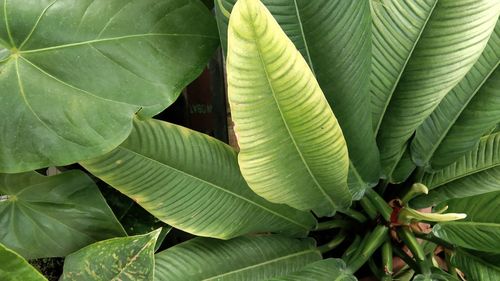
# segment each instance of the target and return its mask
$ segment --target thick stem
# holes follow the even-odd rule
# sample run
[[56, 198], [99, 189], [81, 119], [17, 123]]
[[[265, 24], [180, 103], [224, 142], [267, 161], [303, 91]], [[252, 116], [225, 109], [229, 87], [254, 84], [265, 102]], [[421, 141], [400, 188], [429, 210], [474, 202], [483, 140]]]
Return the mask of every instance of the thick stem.
[[393, 270], [393, 254], [392, 245], [391, 241], [386, 241], [382, 246], [381, 250], [382, 250], [383, 273], [382, 281], [388, 281], [392, 280]]
[[374, 220], [377, 216], [377, 210], [375, 207], [367, 197], [364, 197], [360, 200], [360, 204], [363, 209], [370, 219]]
[[341, 231], [336, 237], [326, 244], [319, 246], [318, 249], [322, 254], [328, 252], [336, 247], [344, 241], [347, 236], [347, 235], [345, 232]]
[[363, 223], [367, 221], [367, 220], [366, 216], [359, 212], [355, 210], [351, 209], [348, 209], [344, 211], [338, 211], [356, 220], [361, 223]]
[[414, 235], [418, 238], [426, 240], [442, 246], [448, 249], [452, 249], [451, 250], [455, 249], [455, 247], [454, 245], [435, 236], [431, 234], [428, 234], [415, 232]]
[[345, 228], [352, 225], [350, 222], [343, 220], [330, 220], [332, 221], [327, 221], [319, 223], [318, 224], [316, 228], [312, 231], [320, 231], [333, 229], [338, 228]]
[[415, 271], [420, 271], [419, 265], [416, 263], [414, 259], [413, 259], [404, 252], [401, 248], [397, 247], [393, 247], [393, 251], [395, 255], [399, 257], [409, 266]]
[[392, 209], [388, 204], [378, 193], [371, 189], [367, 189], [366, 195], [369, 199], [373, 205], [387, 222], [390, 222], [391, 215], [392, 211]]
[[389, 230], [387, 226], [379, 225], [372, 232], [363, 239], [367, 243], [362, 243], [363, 246], [359, 248], [357, 254], [349, 261], [348, 265], [352, 272], [356, 272], [361, 266], [367, 262], [367, 261], [380, 246], [389, 238], [388, 235]]
[[403, 241], [412, 253], [416, 261], [422, 274], [430, 274], [430, 268], [428, 262], [427, 262], [425, 253], [421, 245], [417, 240], [410, 228], [406, 226], [403, 226], [398, 229], [398, 235]]

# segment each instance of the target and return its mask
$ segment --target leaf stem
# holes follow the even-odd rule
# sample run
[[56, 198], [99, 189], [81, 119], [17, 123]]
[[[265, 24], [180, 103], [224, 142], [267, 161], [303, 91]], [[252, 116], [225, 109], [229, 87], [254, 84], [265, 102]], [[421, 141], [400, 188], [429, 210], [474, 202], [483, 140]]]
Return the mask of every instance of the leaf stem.
[[439, 238], [431, 234], [421, 233], [415, 232], [414, 235], [418, 238], [432, 242], [438, 245], [440, 245], [448, 249], [452, 249], [451, 250], [455, 249], [455, 246], [450, 243]]
[[317, 227], [313, 230], [311, 231], [320, 231], [332, 229], [337, 228], [346, 228], [346, 227], [351, 225], [348, 221], [342, 220], [337, 220], [339, 219], [335, 220], [332, 220], [318, 223]]
[[348, 267], [353, 271], [351, 272], [356, 272], [361, 266], [367, 262], [367, 261], [380, 246], [386, 241], [387, 241], [388, 237], [389, 228], [383, 225], [378, 225], [371, 233], [364, 237], [363, 242], [358, 249], [357, 253], [354, 256], [348, 263]]
[[366, 195], [373, 205], [381, 215], [387, 222], [390, 222], [391, 215], [392, 213], [392, 209], [388, 204], [378, 193], [371, 189], [367, 189]]
[[366, 216], [362, 214], [363, 213], [357, 211], [353, 209], [346, 209], [348, 210], [340, 211], [339, 212], [348, 216], [352, 218], [361, 223], [363, 223], [367, 221], [367, 220]]
[[360, 200], [360, 204], [363, 209], [370, 219], [374, 220], [377, 216], [377, 210], [375, 207], [367, 197], [364, 197]]
[[383, 270], [383, 274], [381, 280], [384, 281], [390, 281], [392, 280], [393, 268], [393, 252], [392, 245], [391, 241], [386, 241], [382, 246], [381, 250], [382, 254]]
[[416, 263], [414, 259], [409, 256], [399, 247], [393, 247], [393, 249], [392, 249], [395, 255], [399, 257], [409, 266], [415, 271], [420, 271], [419, 265]]
[[330, 251], [336, 247], [344, 241], [347, 236], [347, 234], [343, 231], [341, 231], [336, 237], [326, 244], [322, 245], [318, 247], [318, 250], [323, 254]]

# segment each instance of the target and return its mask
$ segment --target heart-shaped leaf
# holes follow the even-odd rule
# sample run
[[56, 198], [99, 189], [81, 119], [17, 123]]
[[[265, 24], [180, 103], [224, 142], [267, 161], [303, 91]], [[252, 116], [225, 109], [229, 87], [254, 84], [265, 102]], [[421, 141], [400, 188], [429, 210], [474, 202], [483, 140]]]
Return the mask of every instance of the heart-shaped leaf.
[[321, 255], [317, 249], [313, 239], [299, 240], [277, 236], [263, 236], [259, 237], [241, 237], [226, 241], [204, 238], [196, 238], [170, 248], [156, 255], [156, 264], [155, 279], [159, 281], [167, 280], [184, 281], [221, 281], [240, 280], [251, 281], [264, 280], [297, 271], [307, 264], [321, 259]]
[[128, 135], [132, 128], [132, 121], [137, 111], [142, 116], [153, 116], [175, 101], [181, 90], [201, 72], [218, 43], [216, 26], [212, 15], [199, 0], [79, 0], [5, 0], [0, 2], [0, 60], [0, 86], [1, 98], [0, 107], [1, 131], [9, 133], [0, 134], [0, 171], [10, 173], [27, 171], [51, 165], [64, 165], [100, 155], [118, 146]]
[[15, 252], [7, 248], [0, 243], [0, 276], [2, 281], [47, 281], [47, 279], [18, 254]]
[[83, 172], [75, 170], [54, 176], [46, 177], [34, 172], [18, 174], [0, 174], [0, 242], [13, 249], [26, 258], [57, 257], [62, 257], [91, 243], [113, 237], [126, 235], [124, 231], [92, 180]]
[[352, 198], [347, 186], [347, 179], [349, 163], [346, 144], [340, 127], [313, 74], [305, 60], [264, 5], [257, 0], [239, 0], [233, 8], [229, 24], [227, 66], [228, 92], [231, 109], [240, 148], [239, 161], [242, 173], [249, 185], [256, 193], [272, 202], [284, 203], [301, 210], [312, 210], [320, 216], [331, 215], [338, 209], [344, 209], [350, 206]]
[[172, 226], [196, 235], [227, 239], [253, 232], [278, 232], [292, 235], [305, 236], [307, 232], [315, 226], [316, 222], [311, 213], [299, 211], [285, 205], [273, 204], [256, 195], [248, 186], [241, 175], [238, 165], [236, 152], [229, 146], [209, 136], [169, 123], [151, 119], [147, 121], [138, 121], [134, 123], [134, 129], [131, 135], [120, 147], [105, 155], [82, 163], [89, 171], [134, 200], [153, 215]]
[[148, 234], [123, 238], [116, 238], [95, 243], [80, 250], [66, 257], [64, 265], [63, 275], [61, 281], [85, 281], [89, 280], [100, 281], [118, 280], [137, 281], [149, 281], [153, 280], [154, 272], [154, 251], [156, 241], [161, 230], [159, 229]]

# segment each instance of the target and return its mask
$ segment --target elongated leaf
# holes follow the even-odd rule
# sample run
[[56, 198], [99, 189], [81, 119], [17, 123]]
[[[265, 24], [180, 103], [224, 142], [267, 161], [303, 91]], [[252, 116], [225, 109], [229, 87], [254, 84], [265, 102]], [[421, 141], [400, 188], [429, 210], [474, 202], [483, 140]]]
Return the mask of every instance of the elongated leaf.
[[435, 173], [429, 173], [424, 175], [422, 182], [431, 190], [428, 195], [418, 197], [410, 202], [413, 207], [425, 207], [454, 198], [460, 198], [498, 191], [500, 190], [500, 133], [496, 133], [489, 136], [483, 137], [477, 147], [468, 153], [453, 164]]
[[130, 133], [134, 116], [138, 111], [141, 116], [153, 116], [175, 101], [181, 90], [200, 73], [217, 45], [216, 23], [210, 13], [202, 3], [196, 0], [62, 0], [6, 0], [0, 2], [0, 39], [5, 59], [0, 59], [0, 91], [2, 95], [0, 106], [0, 128], [5, 134], [0, 135], [0, 171], [9, 173], [27, 171], [51, 165], [64, 165], [103, 154], [118, 146]]
[[[409, 1], [402, 5], [400, 1], [385, 1], [381, 4], [372, 4], [383, 11], [374, 16], [376, 24], [375, 36], [380, 42], [375, 44], [379, 50], [384, 49], [382, 56], [374, 55], [381, 58], [380, 66], [384, 67], [392, 63], [389, 56], [383, 54], [393, 51], [394, 56], [399, 56], [399, 49], [402, 48], [403, 67], [394, 72], [390, 90], [385, 96], [392, 96], [388, 105], [384, 103], [383, 118], [378, 131], [377, 140], [380, 149], [382, 165], [385, 175], [389, 178], [400, 159], [409, 140], [416, 130], [438, 105], [441, 100], [467, 73], [481, 54], [494, 28], [500, 13], [500, 2], [496, 0], [481, 0], [477, 1], [461, 0], [442, 0], [438, 1]], [[413, 33], [418, 36], [407, 38], [405, 33], [399, 29], [401, 25], [413, 25], [411, 19], [416, 16], [421, 20], [416, 22], [420, 31]], [[410, 52], [395, 41], [411, 42]], [[387, 71], [377, 69], [373, 72], [382, 73], [381, 80]], [[416, 14], [413, 8], [418, 6]]]
[[405, 150], [405, 151], [399, 162], [396, 167], [389, 180], [392, 183], [401, 183], [407, 180], [416, 167], [411, 158], [411, 155], [409, 147]]
[[340, 259], [331, 259], [331, 258], [312, 263], [307, 265], [299, 271], [293, 273], [286, 276], [278, 277], [267, 280], [269, 281], [355, 281], [358, 279], [346, 268], [346, 264]]
[[0, 174], [0, 217], [0, 242], [19, 253], [25, 258], [62, 257], [96, 241], [118, 236], [124, 236], [125, 232], [104, 200], [97, 187], [91, 179], [84, 173], [76, 170], [54, 176], [46, 177], [34, 172], [19, 174]]
[[34, 268], [25, 260], [21, 256], [15, 252], [7, 248], [0, 243], [0, 275], [3, 281], [42, 281], [47, 280], [43, 275]]
[[500, 210], [498, 207], [498, 202], [500, 202], [500, 192], [494, 192], [475, 196], [463, 198], [453, 199], [446, 202], [449, 207], [447, 212], [456, 213], [466, 213], [467, 215], [466, 221], [476, 222], [495, 223], [500, 224]]
[[155, 263], [156, 267], [155, 276], [156, 280], [197, 281], [202, 280], [206, 281], [243, 280], [247, 281], [258, 280], [264, 280], [297, 271], [308, 264], [321, 259], [321, 255], [315, 247], [313, 239], [298, 240], [277, 236], [263, 236], [261, 237], [241, 237], [226, 241], [203, 238], [196, 238], [175, 246], [157, 254]]
[[465, 252], [466, 251], [459, 251], [451, 257], [451, 263], [465, 273], [467, 280], [500, 280], [500, 267], [496, 264], [489, 263], [489, 262], [480, 258]]
[[[380, 163], [374, 135], [371, 129], [371, 108], [368, 83], [360, 82], [369, 80], [371, 55], [371, 21], [369, 1], [317, 0], [313, 1], [307, 0], [263, 0], [262, 2], [269, 10], [284, 31], [300, 52], [310, 67], [335, 114], [343, 131], [348, 146], [351, 163], [350, 170], [363, 180], [359, 181], [350, 181], [354, 189], [363, 190], [376, 184], [380, 175]], [[228, 17], [223, 11], [231, 12], [236, 0], [216, 0], [218, 4], [218, 18], [219, 28], [223, 45], [227, 44], [227, 33]]]
[[114, 280], [133, 281], [149, 281], [153, 280], [154, 272], [154, 250], [156, 241], [161, 230], [159, 229], [148, 234], [123, 238], [116, 238], [96, 243], [86, 247], [66, 257], [63, 272], [62, 281], [85, 281], [89, 280], [102, 281]]
[[434, 111], [416, 131], [416, 135], [412, 143], [412, 155], [419, 167], [429, 165], [432, 169], [439, 169], [452, 163], [476, 145], [480, 137], [491, 129], [500, 119], [500, 21], [497, 21], [495, 29], [483, 53], [473, 67], [460, 83], [445, 97]]
[[500, 253], [500, 224], [490, 223], [466, 222], [448, 222], [446, 223], [441, 223], [434, 226], [432, 232], [436, 236], [455, 245], [465, 248], [479, 251], [496, 253]]
[[272, 202], [284, 203], [301, 210], [312, 210], [321, 216], [331, 215], [338, 209], [345, 209], [350, 205], [351, 196], [347, 187], [347, 178], [349, 163], [346, 144], [341, 130], [322, 92], [306, 62], [269, 12], [258, 0], [242, 0], [237, 3], [232, 12], [229, 27], [229, 45], [227, 65], [229, 99], [236, 131], [240, 148], [239, 161], [242, 173], [249, 185], [256, 193]]
[[83, 162], [82, 165], [94, 174], [134, 200], [141, 206], [161, 220], [174, 227], [196, 235], [226, 239], [253, 232], [281, 232], [293, 235], [303, 236], [316, 225], [312, 214], [296, 210], [284, 205], [272, 204], [253, 193], [242, 177], [237, 164], [236, 152], [225, 144], [212, 138], [185, 128], [156, 120], [135, 122], [132, 134], [122, 145], [110, 153], [98, 158]]

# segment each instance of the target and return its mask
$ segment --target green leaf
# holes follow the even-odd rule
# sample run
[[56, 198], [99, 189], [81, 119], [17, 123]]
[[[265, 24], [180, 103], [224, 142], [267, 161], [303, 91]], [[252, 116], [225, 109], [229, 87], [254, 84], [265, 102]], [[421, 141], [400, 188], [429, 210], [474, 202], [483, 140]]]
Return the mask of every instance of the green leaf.
[[347, 185], [347, 178], [349, 163], [346, 144], [341, 129], [320, 88], [306, 62], [269, 12], [258, 0], [241, 0], [234, 6], [229, 26], [229, 46], [227, 64], [228, 93], [233, 118], [240, 148], [239, 161], [242, 173], [249, 185], [256, 193], [272, 202], [284, 203], [301, 210], [312, 210], [320, 216], [332, 215], [337, 209], [345, 209], [350, 206], [351, 198]]
[[465, 273], [467, 280], [500, 280], [500, 267], [496, 264], [491, 263], [487, 261], [461, 250], [458, 250], [451, 258], [451, 263]]
[[7, 248], [0, 243], [0, 275], [3, 281], [47, 281], [47, 279], [18, 254], [15, 252]]
[[[371, 21], [369, 1], [317, 0], [313, 1], [305, 0], [284, 1], [280, 0], [263, 0], [262, 2], [268, 9], [309, 65], [337, 118], [344, 134], [348, 146], [351, 163], [350, 169], [360, 177], [361, 181], [351, 181], [351, 186], [355, 189], [363, 190], [374, 185], [378, 182], [380, 174], [380, 165], [378, 149], [375, 142], [375, 137], [371, 128], [371, 109], [369, 87], [369, 83], [362, 83], [358, 81], [368, 81], [371, 69], [371, 36], [366, 36], [371, 33]], [[227, 33], [228, 17], [222, 13], [222, 7], [230, 13], [236, 0], [216, 0], [219, 7], [218, 22], [223, 46], [227, 45]]]
[[334, 259], [330, 258], [324, 260], [318, 261], [307, 265], [299, 271], [293, 273], [286, 276], [278, 277], [267, 280], [269, 281], [357, 281], [357, 278], [346, 268], [346, 264], [340, 259]]
[[153, 280], [154, 272], [154, 248], [160, 229], [144, 235], [110, 239], [99, 242], [86, 247], [66, 257], [63, 272], [62, 281], [85, 281], [89, 280], [100, 281], [116, 280], [129, 281], [149, 281]]
[[175, 246], [157, 254], [155, 264], [156, 268], [155, 275], [156, 280], [196, 281], [201, 280], [205, 281], [214, 280], [220, 281], [229, 280], [243, 280], [247, 281], [258, 280], [264, 280], [297, 271], [310, 263], [321, 259], [321, 255], [315, 246], [314, 239], [299, 240], [276, 236], [261, 236], [259, 237], [241, 237], [226, 241], [204, 238], [196, 238]]
[[460, 83], [445, 97], [434, 111], [416, 131], [416, 135], [411, 145], [413, 158], [419, 166], [427, 166], [431, 169], [437, 169], [442, 168], [452, 163], [476, 145], [480, 137], [497, 124], [500, 117], [500, 23], [498, 20], [495, 29], [484, 51], [473, 67]]
[[1, 130], [8, 133], [0, 135], [0, 171], [9, 173], [22, 172], [52, 165], [64, 165], [100, 155], [113, 149], [126, 139], [132, 128], [132, 121], [137, 111], [142, 116], [149, 117], [158, 113], [175, 101], [181, 90], [201, 72], [218, 43], [215, 22], [212, 15], [201, 2], [194, 0], [109, 0], [105, 1], [41, 0], [6, 0], [0, 2], [0, 40], [9, 54], [8, 58], [0, 60], [0, 90], [2, 97], [0, 108]]
[[405, 151], [391, 176], [389, 180], [392, 183], [402, 183], [408, 179], [414, 170], [415, 170], [416, 166], [412, 160], [409, 147], [405, 150]]
[[500, 224], [500, 210], [498, 207], [498, 202], [500, 202], [500, 192], [494, 192], [475, 196], [462, 198], [453, 199], [445, 202], [448, 207], [447, 212], [456, 213], [466, 213], [467, 215], [466, 221], [476, 222], [495, 223]]
[[377, 139], [381, 155], [382, 166], [385, 176], [390, 177], [405, 150], [408, 143], [415, 131], [434, 110], [442, 99], [454, 86], [460, 82], [480, 56], [494, 28], [500, 13], [500, 2], [496, 0], [480, 0], [476, 1], [462, 0], [427, 0], [416, 2], [385, 1], [372, 4], [374, 12], [374, 80], [372, 84], [374, 91], [373, 95], [380, 101], [376, 107], [380, 120]]
[[46, 177], [34, 172], [18, 174], [0, 174], [0, 217], [0, 242], [29, 259], [45, 257], [62, 257], [91, 243], [113, 237], [126, 235], [124, 231], [92, 180], [83, 172], [76, 170], [54, 176]]
[[469, 249], [486, 252], [500, 253], [500, 224], [490, 223], [464, 222], [449, 222], [445, 223], [440, 223], [434, 226], [432, 232], [434, 235], [454, 245]]
[[482, 194], [491, 192], [500, 191], [500, 149], [500, 133], [497, 133], [481, 138], [480, 143], [472, 150], [451, 165], [435, 173], [426, 173], [421, 181], [431, 190], [428, 195], [418, 197], [411, 201], [411, 205], [416, 208], [420, 208], [427, 207], [454, 198], [460, 198]]
[[292, 235], [305, 236], [316, 224], [312, 214], [296, 210], [284, 205], [270, 203], [253, 193], [244, 180], [239, 171], [236, 152], [227, 145], [208, 136], [179, 126], [155, 120], [135, 121], [133, 133], [122, 145], [110, 153], [98, 158], [82, 162], [83, 166], [97, 176], [132, 199], [159, 219], [174, 227], [196, 235], [226, 239], [253, 232], [280, 232]]

